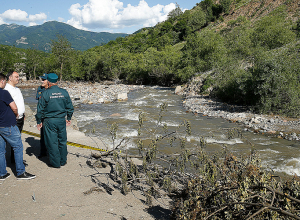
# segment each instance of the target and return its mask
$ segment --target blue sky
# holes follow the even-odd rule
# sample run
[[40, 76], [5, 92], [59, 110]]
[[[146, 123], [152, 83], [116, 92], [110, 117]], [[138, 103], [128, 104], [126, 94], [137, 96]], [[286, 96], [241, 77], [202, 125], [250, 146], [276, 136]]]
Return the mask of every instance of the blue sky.
[[183, 11], [187, 9], [191, 9], [202, 0], [178, 0], [174, 1], [170, 0], [89, 0], [6, 0], [0, 0], [0, 24], [9, 24], [14, 23], [27, 26], [39, 25], [49, 21], [57, 21], [69, 24], [79, 29], [97, 32], [126, 33], [130, 34], [143, 27], [150, 27], [165, 20], [169, 12], [175, 8], [177, 3]]

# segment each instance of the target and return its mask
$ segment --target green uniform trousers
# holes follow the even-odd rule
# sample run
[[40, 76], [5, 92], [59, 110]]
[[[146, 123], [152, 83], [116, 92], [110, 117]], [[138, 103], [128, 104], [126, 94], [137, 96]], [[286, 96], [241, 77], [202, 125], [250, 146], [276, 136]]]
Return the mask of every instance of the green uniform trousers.
[[65, 165], [67, 161], [67, 137], [66, 126], [66, 122], [65, 118], [45, 118], [44, 123], [43, 121], [44, 133], [44, 138], [46, 147], [48, 152], [50, 163], [53, 167], [59, 168], [61, 166]]

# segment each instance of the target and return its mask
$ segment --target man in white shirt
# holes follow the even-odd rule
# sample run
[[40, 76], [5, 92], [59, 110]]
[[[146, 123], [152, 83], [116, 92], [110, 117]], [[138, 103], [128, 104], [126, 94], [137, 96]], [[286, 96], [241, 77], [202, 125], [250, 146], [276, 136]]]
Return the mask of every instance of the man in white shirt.
[[[20, 89], [15, 86], [19, 83], [19, 74], [16, 72], [11, 72], [7, 74], [7, 83], [4, 89], [8, 91], [13, 99], [18, 109], [17, 124], [18, 129], [19, 128], [20, 132], [20, 134], [23, 128], [25, 116], [25, 108], [24, 99]], [[11, 162], [14, 163], [14, 155], [12, 147], [11, 150]]]

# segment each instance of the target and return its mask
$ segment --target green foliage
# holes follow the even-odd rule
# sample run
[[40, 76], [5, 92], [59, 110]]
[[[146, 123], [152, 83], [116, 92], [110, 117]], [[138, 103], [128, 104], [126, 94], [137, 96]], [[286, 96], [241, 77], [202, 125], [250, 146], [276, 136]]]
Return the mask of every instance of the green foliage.
[[294, 117], [298, 117], [300, 114], [300, 93], [299, 70], [300, 66], [298, 61], [299, 43], [292, 45], [286, 48], [277, 49], [277, 50], [260, 54], [256, 57], [255, 64], [252, 70], [254, 87], [255, 94], [259, 97], [257, 107], [262, 112], [272, 112]]
[[196, 72], [196, 68], [192, 66], [188, 65], [185, 66], [186, 63], [183, 62], [188, 62], [188, 60], [184, 60], [182, 61], [181, 62], [181, 63], [183, 67], [181, 67], [181, 68], [177, 70], [176, 74], [177, 78], [179, 78], [181, 82], [187, 82], [190, 78], [194, 76]]
[[206, 16], [204, 11], [199, 8], [198, 10], [194, 10], [190, 15], [188, 22], [188, 26], [190, 27], [192, 32], [199, 30], [206, 24]]
[[249, 64], [244, 61], [236, 61], [236, 54], [234, 55], [228, 54], [224, 61], [225, 65], [222, 65], [216, 70], [214, 80], [215, 78], [215, 85], [213, 95], [217, 97], [226, 102], [247, 105], [251, 105], [255, 103], [256, 97], [253, 92], [254, 86], [252, 82], [252, 76], [250, 72], [246, 68]]
[[3, 45], [0, 45], [0, 72], [5, 74], [5, 76], [7, 72], [14, 71], [15, 69], [15, 63], [20, 63], [21, 61], [22, 55], [25, 53], [21, 50], [17, 49], [14, 47], [7, 46]]
[[228, 21], [228, 26], [232, 28], [232, 27], [237, 26], [244, 24], [247, 20], [248, 19], [244, 16], [239, 16], [236, 20], [232, 20]]
[[203, 85], [200, 90], [201, 93], [205, 93], [209, 87], [210, 88], [213, 84], [214, 86], [214, 81], [216, 81], [212, 78], [214, 77], [209, 76], [204, 80]]
[[49, 55], [43, 52], [36, 49], [30, 48], [32, 49], [26, 49], [26, 53], [25, 51], [26, 57], [25, 62], [26, 66], [25, 71], [27, 73], [27, 77], [28, 77], [31, 79], [36, 79], [38, 75], [36, 74], [39, 73], [46, 72], [45, 69], [45, 61]]
[[109, 125], [107, 125], [110, 131], [110, 134], [112, 139], [113, 145], [113, 149], [115, 149], [115, 142], [117, 135], [118, 125], [117, 123], [113, 123], [109, 128]]
[[296, 25], [296, 30], [295, 28], [298, 38], [300, 35], [300, 20], [299, 18]]
[[239, 60], [243, 60], [248, 59], [250, 55], [251, 57], [252, 51], [251, 52], [252, 46], [252, 40], [251, 38], [253, 31], [251, 28], [249, 23], [245, 17], [241, 16], [237, 18], [237, 19], [230, 22], [228, 24], [230, 28], [227, 29], [223, 31], [222, 35], [226, 40], [225, 39], [226, 46], [228, 53], [229, 54]]
[[181, 65], [194, 67], [196, 71], [203, 72], [211, 69], [219, 65], [226, 53], [225, 44], [224, 46], [223, 38], [217, 33], [213, 31], [209, 30], [204, 30], [199, 33], [192, 35], [187, 39], [187, 43], [183, 49], [183, 53], [184, 53], [182, 62], [185, 62]]
[[176, 47], [168, 46], [162, 51], [158, 51], [157, 49], [153, 48], [149, 48], [144, 54], [145, 64], [146, 64], [149, 75], [155, 78], [157, 83], [163, 85], [168, 85], [172, 84], [172, 81], [174, 81], [174, 73], [180, 60], [181, 54]]
[[265, 47], [268, 49], [274, 49], [282, 46], [290, 42], [295, 41], [296, 36], [292, 29], [291, 23], [285, 20], [286, 16], [286, 11], [279, 7], [276, 11], [267, 16], [260, 19], [254, 29], [252, 37], [252, 41], [255, 47], [260, 46]]
[[232, 0], [221, 0], [220, 3], [221, 9], [222, 7], [222, 12], [225, 12], [223, 13], [228, 14], [230, 10], [230, 5], [231, 7]]
[[[213, 0], [204, 0], [200, 2], [200, 6], [205, 13], [206, 11], [206, 18], [207, 22], [213, 22], [218, 19], [223, 10], [222, 5], [213, 3]], [[228, 4], [224, 2], [224, 6], [226, 6]]]
[[69, 60], [70, 56], [71, 48], [71, 44], [68, 40], [68, 39], [61, 35], [57, 35], [57, 41], [53, 40], [52, 39], [51, 43], [52, 55], [53, 53], [57, 60], [57, 61], [60, 65], [60, 72], [59, 70], [60, 80], [61, 80], [63, 76], [63, 71], [65, 66]]

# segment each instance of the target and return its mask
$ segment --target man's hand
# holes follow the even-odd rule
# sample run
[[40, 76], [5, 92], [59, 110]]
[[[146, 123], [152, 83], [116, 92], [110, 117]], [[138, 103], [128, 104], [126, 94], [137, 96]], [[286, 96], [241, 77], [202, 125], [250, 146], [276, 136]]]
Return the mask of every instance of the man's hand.
[[42, 123], [38, 124], [37, 123], [37, 128], [39, 131], [42, 127]]
[[67, 126], [71, 125], [71, 120], [66, 120], [66, 126]]

